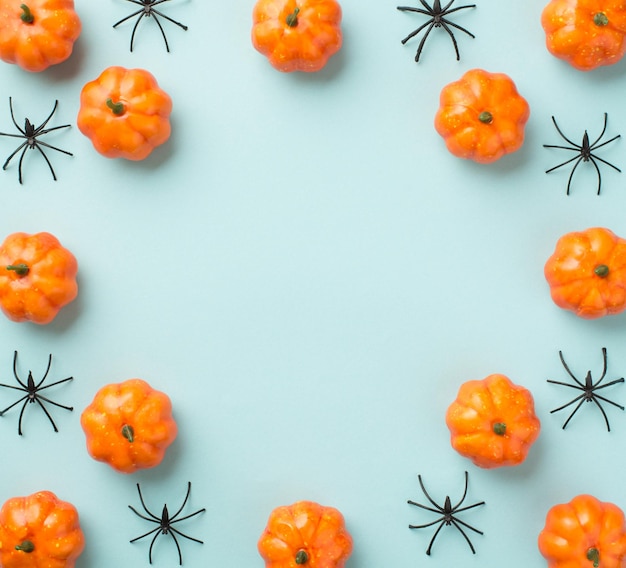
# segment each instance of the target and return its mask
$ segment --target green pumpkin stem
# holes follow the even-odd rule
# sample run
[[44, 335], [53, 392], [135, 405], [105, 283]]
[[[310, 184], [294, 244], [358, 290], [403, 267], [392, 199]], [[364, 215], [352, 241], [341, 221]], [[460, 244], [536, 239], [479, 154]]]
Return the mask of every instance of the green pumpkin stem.
[[299, 565], [303, 565], [307, 563], [309, 559], [308, 553], [303, 549], [301, 549], [296, 553], [295, 560], [296, 564]]
[[594, 272], [598, 277], [603, 278], [607, 277], [609, 273], [609, 268], [608, 266], [604, 264], [599, 264], [601, 265], [596, 266], [594, 270]]
[[112, 111], [114, 115], [118, 116], [123, 114], [125, 110], [124, 104], [121, 102], [113, 102], [111, 98], [107, 98], [106, 103], [107, 107]]
[[24, 263], [19, 263], [21, 264], [9, 265], [6, 266], [6, 270], [15, 271], [15, 273], [19, 276], [26, 276], [29, 272], [29, 266]]
[[496, 435], [501, 436], [503, 436], [506, 432], [506, 424], [503, 422], [498, 422], [493, 425], [493, 431]]
[[132, 426], [130, 425], [124, 424], [121, 430], [122, 437], [123, 436], [128, 442], [132, 443], [134, 440], [134, 430]]
[[298, 24], [298, 13], [300, 12], [300, 8], [296, 7], [292, 13], [287, 16], [286, 21], [287, 25], [290, 27], [296, 27]]
[[609, 20], [607, 16], [603, 12], [599, 12], [594, 15], [593, 20], [594, 24], [601, 27], [605, 26], [609, 24]]
[[29, 540], [24, 540], [19, 544], [15, 546], [15, 550], [21, 551], [26, 553], [30, 553], [34, 551], [35, 547], [33, 542]]
[[493, 114], [488, 111], [484, 111], [482, 112], [481, 112], [478, 118], [481, 123], [486, 124], [491, 124], [493, 120]]
[[600, 563], [600, 554], [598, 549], [596, 548], [591, 548], [587, 551], [586, 555], [587, 559], [593, 562], [593, 564], [594, 568], [598, 568]]
[[21, 4], [20, 7], [22, 11], [20, 18], [24, 23], [28, 24], [32, 24], [34, 21], [34, 17], [29, 7], [25, 4]]

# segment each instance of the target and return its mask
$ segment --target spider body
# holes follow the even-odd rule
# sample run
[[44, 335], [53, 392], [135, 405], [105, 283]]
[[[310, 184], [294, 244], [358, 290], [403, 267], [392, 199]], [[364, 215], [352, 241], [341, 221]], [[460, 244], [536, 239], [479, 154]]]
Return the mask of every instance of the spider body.
[[173, 19], [154, 7], [170, 0], [126, 0], [141, 7], [140, 9], [125, 17], [120, 20], [113, 25], [114, 28], [130, 19], [137, 17], [137, 20], [134, 25], [131, 33], [130, 46], [130, 51], [133, 52], [135, 34], [138, 27], [143, 18], [148, 18], [153, 17], [162, 35], [166, 48], [167, 52], [170, 51], [169, 46], [165, 32], [161, 23], [159, 17], [164, 19], [176, 25], [185, 31], [189, 30], [187, 26]]
[[594, 384], [591, 374], [591, 370], [587, 372], [584, 383], [575, 377], [569, 368], [565, 361], [561, 351], [559, 353], [561, 362], [570, 377], [574, 380], [574, 384], [551, 380], [546, 382], [572, 388], [583, 392], [579, 395], [564, 405], [552, 410], [551, 413], [555, 413], [568, 407], [577, 402], [578, 403], [561, 428], [565, 429], [568, 424], [574, 415], [584, 402], [592, 402], [596, 404], [600, 410], [604, 418], [608, 431], [610, 431], [609, 419], [600, 402], [602, 401], [624, 410], [624, 407], [598, 394], [598, 390], [612, 386], [616, 384], [624, 382], [624, 378], [617, 379], [601, 384], [606, 375], [607, 369], [607, 355], [606, 348], [602, 348], [603, 358], [603, 371], [601, 376]]
[[474, 39], [476, 37], [466, 29], [449, 20], [447, 16], [458, 11], [469, 8], [474, 8], [476, 4], [460, 6], [453, 8], [451, 7], [455, 0], [450, 0], [447, 4], [442, 7], [440, 0], [434, 0], [432, 6], [428, 4], [425, 0], [419, 0], [423, 8], [403, 6], [398, 6], [397, 10], [412, 12], [428, 16], [430, 19], [424, 23], [402, 40], [403, 45], [411, 39], [419, 34], [422, 30], [427, 29], [419, 44], [414, 61], [419, 62], [422, 51], [426, 41], [429, 35], [434, 28], [442, 28], [447, 32], [451, 39], [455, 50], [457, 61], [460, 60], [460, 56], [456, 39], [451, 28], [462, 31]]
[[44, 158], [52, 174], [54, 180], [57, 180], [55, 172], [50, 161], [41, 147], [47, 148], [72, 156], [70, 152], [66, 151], [42, 141], [38, 138], [53, 131], [70, 127], [69, 124], [47, 128], [46, 127], [56, 110], [58, 105], [58, 99], [54, 104], [53, 108], [51, 112], [41, 125], [37, 127], [31, 123], [29, 119], [25, 117], [25, 123], [23, 128], [19, 126], [15, 118], [12, 103], [12, 98], [9, 96], [9, 104], [12, 121], [20, 134], [0, 132], [0, 136], [4, 136], [25, 139], [6, 160], [3, 166], [3, 170], [6, 170], [11, 160], [21, 151], [18, 167], [18, 175], [19, 183], [23, 184], [22, 168], [23, 160], [27, 150], [37, 149]]
[[414, 529], [426, 528], [431, 526], [438, 525], [426, 551], [427, 556], [431, 554], [432, 547], [436, 538], [444, 526], [452, 526], [456, 527], [465, 539], [474, 555], [475, 550], [469, 538], [463, 528], [464, 527], [482, 535], [484, 533], [461, 520], [457, 518], [457, 514], [485, 504], [484, 501], [467, 506], [461, 507], [466, 497], [468, 488], [468, 472], [465, 472], [465, 488], [462, 496], [458, 503], [453, 506], [450, 497], [446, 496], [443, 507], [437, 503], [431, 498], [424, 485], [420, 474], [418, 479], [421, 489], [428, 500], [432, 505], [432, 507], [409, 500], [408, 503], [429, 511], [440, 514], [440, 517], [429, 523], [418, 525], [409, 525], [409, 528]]
[[40, 394], [42, 390], [70, 381], [74, 377], [69, 377], [44, 386], [42, 386], [48, 375], [51, 365], [52, 359], [52, 355], [50, 354], [47, 367], [43, 377], [37, 384], [29, 370], [27, 381], [22, 381], [19, 377], [17, 371], [17, 350], [14, 354], [13, 371], [16, 380], [20, 386], [0, 384], [1, 387], [18, 390], [26, 394], [0, 412], [1, 417], [12, 408], [22, 403], [18, 424], [18, 434], [22, 436], [22, 421], [27, 405], [36, 403], [41, 407], [51, 423], [55, 432], [58, 432], [57, 427], [49, 412], [45, 406], [44, 402], [48, 403], [66, 410], [72, 411], [73, 407], [63, 405], [59, 404]]
[[584, 132], [581, 145], [579, 145], [572, 141], [562, 132], [557, 123], [554, 116], [552, 116], [553, 123], [558, 133], [570, 146], [560, 145], [550, 145], [544, 144], [544, 147], [561, 149], [576, 152], [575, 156], [547, 170], [547, 174], [570, 163], [575, 162], [569, 176], [566, 192], [569, 196], [571, 184], [575, 171], [581, 162], [591, 162], [595, 169], [598, 177], [597, 193], [599, 196], [601, 189], [601, 175], [598, 161], [609, 166], [615, 170], [621, 172], [619, 168], [595, 154], [596, 150], [620, 138], [619, 134], [610, 139], [603, 142], [600, 142], [606, 132], [608, 116], [604, 112], [604, 123], [602, 131], [595, 141], [591, 144], [587, 131]]
[[149, 561], [152, 565], [152, 551], [155, 542], [160, 535], [170, 535], [175, 543], [178, 552], [179, 564], [182, 565], [182, 555], [180, 546], [176, 535], [198, 543], [204, 543], [202, 541], [184, 534], [172, 525], [195, 516], [205, 511], [203, 508], [193, 513], [180, 517], [179, 516], [186, 504], [190, 495], [191, 483], [188, 482], [187, 492], [182, 504], [175, 514], [170, 516], [166, 503], [164, 505], [160, 516], [155, 515], [147, 508], [142, 495], [139, 483], [137, 483], [137, 487], [141, 504], [146, 515], [139, 512], [133, 507], [129, 505], [129, 507], [136, 515], [145, 520], [156, 524], [157, 527], [129, 541], [133, 543], [150, 535], [154, 535], [151, 541], [149, 549]]

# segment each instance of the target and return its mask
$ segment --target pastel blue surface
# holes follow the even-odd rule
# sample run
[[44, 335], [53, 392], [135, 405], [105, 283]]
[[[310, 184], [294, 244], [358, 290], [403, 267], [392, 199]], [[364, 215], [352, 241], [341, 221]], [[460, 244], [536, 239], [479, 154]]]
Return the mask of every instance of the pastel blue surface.
[[[542, 268], [561, 234], [600, 225], [626, 237], [626, 177], [602, 166], [603, 194], [596, 196], [596, 170], [582, 163], [566, 196], [568, 169], [544, 172], [570, 156], [542, 145], [561, 143], [550, 116], [576, 141], [599, 136], [605, 111], [609, 117], [606, 137], [626, 132], [625, 62], [584, 74], [547, 53], [539, 16], [546, 1], [477, 0], [477, 8], [458, 12], [453, 21], [475, 33], [476, 39], [457, 32], [460, 62], [445, 31], [433, 29], [418, 65], [414, 62], [419, 37], [403, 46], [399, 41], [424, 21], [420, 15], [397, 11], [397, 2], [342, 0], [344, 46], [323, 71], [315, 75], [280, 74], [250, 45], [252, 1], [220, 2], [177, 0], [161, 5], [163, 12], [189, 26], [187, 33], [164, 21], [171, 51], [167, 54], [154, 20], [140, 23], [132, 53], [128, 52], [132, 24], [111, 27], [135, 7], [124, 0], [77, 1], [84, 28], [70, 61], [35, 75], [5, 63], [0, 66], [0, 131], [11, 131], [8, 97], [13, 97], [15, 114], [41, 123], [57, 98], [60, 105], [51, 125], [73, 124], [46, 139], [75, 155], [49, 153], [59, 180], [54, 182], [42, 157], [32, 151], [24, 158], [24, 185], [18, 185], [16, 160], [0, 173], [1, 238], [15, 231], [52, 231], [79, 259], [79, 296], [50, 326], [0, 320], [0, 382], [12, 383], [13, 351], [19, 350], [19, 372], [42, 376], [50, 352], [54, 355], [49, 380], [73, 376], [73, 382], [49, 390], [54, 401], [75, 406], [74, 413], [51, 407], [58, 434], [35, 405], [26, 409], [23, 437], [17, 437], [17, 407], [0, 419], [3, 464], [0, 470], [0, 501], [48, 488], [77, 506], [88, 543], [78, 568], [148, 565], [148, 541], [128, 542], [150, 528], [127, 508], [139, 505], [135, 484], [140, 481], [148, 506], [158, 513], [165, 502], [174, 510], [192, 481], [188, 513], [206, 506], [206, 512], [178, 526], [205, 544], [181, 540], [185, 566], [263, 567], [255, 546], [272, 508], [306, 498], [341, 509], [355, 543], [347, 568], [544, 566], [535, 542], [550, 506], [586, 492], [625, 508], [626, 413], [607, 405], [611, 433], [595, 405], [584, 405], [564, 431], [565, 412], [549, 414], [573, 394], [545, 380], [569, 380], [558, 358], [560, 349], [577, 377], [602, 374], [602, 347], [608, 348], [608, 380], [626, 374], [626, 315], [584, 321], [552, 304]], [[75, 126], [81, 87], [111, 64], [149, 69], [174, 100], [171, 141], [140, 163], [102, 158]], [[78, 418], [100, 386], [138, 376], [171, 396], [180, 434], [159, 468], [127, 476], [89, 458]], [[525, 464], [515, 468], [481, 470], [452, 450], [443, 416], [462, 382], [501, 372], [532, 391], [543, 429]], [[453, 158], [432, 126], [441, 88], [474, 67], [509, 74], [532, 108], [523, 149], [490, 166]], [[425, 554], [433, 529], [410, 531], [407, 525], [427, 523], [436, 517], [406, 503], [408, 499], [423, 502], [418, 473], [437, 502], [462, 497], [464, 470], [469, 472], [468, 504], [484, 500], [487, 505], [465, 512], [461, 518], [485, 533], [471, 536], [476, 556], [453, 526], [439, 534], [430, 558]], [[175, 543], [162, 536], [153, 548], [155, 567], [177, 566]], [[626, 169], [623, 139], [601, 149], [602, 158]], [[620, 404], [626, 403], [625, 386], [617, 385], [604, 393]], [[16, 140], [0, 136], [0, 157], [9, 156]], [[0, 408], [9, 405], [16, 393], [1, 389]]]

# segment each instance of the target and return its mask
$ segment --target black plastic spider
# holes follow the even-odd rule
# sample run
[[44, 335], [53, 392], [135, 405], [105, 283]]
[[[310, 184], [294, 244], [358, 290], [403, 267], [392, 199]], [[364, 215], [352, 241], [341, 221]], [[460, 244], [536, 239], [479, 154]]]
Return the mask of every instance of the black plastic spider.
[[52, 359], [52, 355], [50, 354], [46, 371], [42, 379], [36, 384], [33, 378], [31, 370], [29, 371], [27, 381], [23, 382], [18, 375], [16, 366], [18, 351], [14, 352], [13, 372], [19, 386], [0, 384], [1, 387], [22, 391], [26, 393], [24, 396], [0, 412], [0, 416], [2, 416], [13, 407], [23, 402], [19, 417], [18, 426], [18, 434], [22, 436], [22, 420], [27, 404], [37, 402], [41, 407], [51, 423], [55, 432], [58, 432], [57, 426], [42, 401], [67, 410], [72, 411], [73, 407], [62, 405], [53, 401], [46, 397], [41, 395], [39, 391], [70, 381], [74, 377], [68, 377], [45, 386], [42, 385], [46, 379], [51, 366]]
[[622, 172], [619, 168], [593, 153], [596, 150], [612, 142], [621, 136], [617, 135], [605, 142], [599, 143], [606, 131], [608, 115], [604, 112], [604, 125], [602, 131], [596, 140], [592, 143], [590, 143], [587, 131], [585, 130], [581, 145], [577, 145], [567, 137], [565, 135], [558, 126], [553, 115], [552, 120], [557, 131], [564, 140], [572, 146], [552, 145], [543, 144], [547, 148], [557, 148], [577, 152], [577, 155], [562, 163], [547, 170], [547, 174], [563, 166], [575, 161], [575, 163], [570, 174], [568, 181], [566, 194], [569, 195], [571, 183], [574, 173], [581, 162], [591, 162], [596, 170], [598, 178], [597, 194], [599, 195], [601, 190], [601, 175], [597, 160], [611, 167], [617, 171]]
[[423, 492], [434, 508], [409, 500], [408, 503], [429, 511], [436, 513], [441, 513], [441, 517], [429, 523], [420, 525], [409, 525], [409, 528], [414, 529], [424, 528], [439, 524], [432, 538], [426, 551], [426, 555], [430, 555], [433, 544], [436, 538], [443, 527], [453, 525], [459, 530], [469, 545], [471, 550], [475, 555], [475, 550], [469, 538], [463, 529], [462, 526], [482, 535], [484, 533], [473, 527], [456, 517], [455, 514], [486, 504], [484, 501], [467, 506], [461, 507], [466, 497], [468, 488], [468, 473], [466, 470], [465, 475], [465, 487], [462, 498], [455, 506], [452, 506], [450, 497], [446, 496], [443, 507], [437, 504], [429, 495], [424, 486], [421, 475], [418, 475], [418, 479]]
[[54, 170], [49, 160], [41, 147], [43, 146], [52, 149], [70, 156], [74, 154], [44, 142], [38, 139], [38, 137], [53, 131], [70, 127], [69, 124], [49, 128], [45, 128], [57, 109], [58, 103], [58, 99], [54, 104], [52, 111], [42, 124], [38, 127], [35, 127], [28, 118], [25, 118], [25, 127], [22, 129], [15, 120], [11, 97], [9, 97], [9, 103], [11, 116], [13, 123], [18, 130], [19, 134], [0, 132], [0, 136], [5, 136], [19, 138], [23, 138], [24, 142], [8, 157], [3, 166], [3, 170], [6, 170], [13, 157], [22, 149], [19, 161], [18, 172], [19, 183], [23, 184], [22, 169], [22, 164], [25, 154], [28, 149], [36, 149], [41, 153], [48, 165], [55, 181], [57, 180]]
[[408, 41], [420, 33], [423, 29], [427, 28], [425, 33], [421, 40], [414, 60], [418, 62], [425, 43], [429, 35], [433, 28], [442, 28], [447, 32], [451, 39], [456, 53], [456, 59], [460, 61], [460, 56], [457, 43], [453, 32], [450, 27], [453, 27], [464, 32], [471, 37], [476, 38], [473, 34], [466, 29], [449, 20], [446, 16], [452, 13], [468, 8], [475, 8], [475, 4], [462, 6], [451, 8], [455, 0], [451, 0], [442, 8], [440, 0], [434, 0], [432, 7], [424, 0], [419, 0], [424, 8], [401, 6], [397, 6], [397, 10], [413, 12], [430, 16], [430, 19], [408, 35], [401, 43], [404, 45]]
[[130, 42], [130, 51], [133, 51], [134, 40], [135, 34], [139, 24], [144, 17], [148, 18], [153, 17], [159, 28], [166, 46], [167, 53], [170, 51], [168, 42], [164, 30], [158, 17], [159, 16], [187, 31], [188, 27], [166, 15], [154, 7], [170, 0], [126, 0], [142, 7], [133, 13], [114, 24], [113, 28], [132, 18], [137, 16], [137, 20], [132, 30]]
[[606, 348], [602, 348], [603, 360], [603, 371], [601, 376], [597, 382], [593, 383], [590, 370], [586, 375], [584, 384], [576, 378], [569, 368], [564, 359], [561, 351], [559, 351], [559, 356], [563, 366], [575, 383], [573, 384], [552, 380], [548, 380], [547, 382], [576, 389], [582, 391], [582, 393], [566, 404], [551, 411], [551, 413], [557, 412], [577, 402], [578, 403], [563, 425], [564, 430], [568, 423], [584, 402], [595, 402], [604, 417], [608, 432], [610, 427], [608, 418], [599, 400], [603, 401], [623, 410], [624, 407], [596, 393], [596, 391], [616, 384], [624, 382], [624, 378], [620, 378], [601, 385], [600, 383], [604, 380], [607, 370], [607, 357]]
[[162, 512], [160, 517], [149, 511], [144, 502], [139, 483], [137, 483], [137, 487], [141, 504], [148, 516], [139, 513], [136, 509], [129, 505], [130, 509], [141, 518], [158, 525], [157, 527], [142, 535], [129, 541], [133, 543], [147, 536], [154, 534], [149, 549], [149, 561], [152, 565], [152, 552], [153, 546], [159, 535], [165, 535], [169, 534], [173, 539], [178, 550], [179, 564], [182, 565], [182, 553], [176, 535], [202, 544], [202, 541], [184, 534], [172, 526], [175, 523], [188, 519], [207, 510], [203, 508], [191, 514], [178, 518], [189, 497], [192, 483], [188, 482], [188, 489], [183, 503], [174, 515], [170, 516], [168, 510], [166, 503], [163, 507]]

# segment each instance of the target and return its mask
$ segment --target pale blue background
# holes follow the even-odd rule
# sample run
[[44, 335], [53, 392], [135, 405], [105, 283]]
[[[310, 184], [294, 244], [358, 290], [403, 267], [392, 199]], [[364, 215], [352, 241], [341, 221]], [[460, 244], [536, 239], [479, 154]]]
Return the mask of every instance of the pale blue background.
[[[178, 526], [205, 544], [182, 542], [185, 567], [263, 568], [255, 545], [273, 507], [308, 498], [341, 509], [356, 546], [347, 568], [545, 566], [535, 544], [548, 507], [586, 491], [625, 508], [626, 414], [610, 406], [611, 434], [594, 406], [583, 407], [565, 432], [560, 428], [567, 415], [548, 413], [574, 393], [546, 383], [546, 379], [568, 380], [557, 355], [561, 349], [577, 376], [602, 372], [601, 347], [608, 348], [610, 379], [626, 374], [626, 315], [586, 322], [553, 306], [543, 276], [544, 263], [561, 234], [601, 224], [626, 237], [626, 177], [603, 166], [603, 194], [597, 198], [595, 170], [582, 164], [566, 197], [567, 170], [543, 173], [570, 155], [541, 145], [559, 142], [550, 115], [578, 142], [585, 127], [593, 138], [599, 134], [604, 111], [610, 113], [607, 137], [626, 132], [625, 62], [586, 74], [548, 54], [539, 20], [545, 1], [479, 0], [477, 9], [460, 11], [453, 20], [474, 32], [476, 40], [458, 32], [460, 63], [445, 32], [433, 30], [418, 65], [413, 61], [419, 38], [404, 46], [399, 41], [425, 20], [396, 10], [397, 2], [342, 0], [344, 45], [325, 70], [313, 76], [279, 74], [250, 45], [252, 1], [216, 2], [176, 0], [160, 6], [168, 15], [189, 25], [187, 33], [164, 21], [171, 49], [167, 54], [154, 21], [140, 24], [133, 54], [127, 49], [132, 24], [110, 27], [135, 7], [121, 0], [77, 1], [84, 29], [69, 62], [33, 75], [9, 65], [0, 65], [0, 131], [11, 129], [7, 97], [13, 96], [17, 116], [40, 123], [59, 98], [54, 124], [74, 124], [46, 139], [74, 153], [73, 158], [50, 152], [59, 180], [54, 183], [44, 161], [34, 152], [24, 158], [25, 185], [17, 183], [17, 162], [0, 174], [1, 233], [51, 231], [76, 255], [80, 266], [80, 297], [47, 327], [0, 320], [0, 382], [10, 382], [13, 351], [18, 349], [20, 372], [40, 375], [53, 352], [50, 380], [74, 375], [73, 383], [48, 391], [59, 402], [76, 406], [73, 413], [52, 409], [60, 431], [56, 435], [41, 412], [28, 407], [22, 439], [17, 436], [17, 408], [0, 419], [3, 465], [0, 471], [0, 501], [46, 488], [78, 506], [88, 545], [77, 567], [147, 566], [148, 542], [127, 543], [150, 528], [126, 507], [138, 504], [135, 482], [141, 482], [149, 506], [158, 513], [166, 500], [172, 510], [182, 501], [187, 481], [194, 483], [187, 512], [206, 506], [206, 513]], [[103, 159], [75, 126], [80, 88], [109, 65], [147, 68], [174, 100], [172, 140], [142, 163]], [[138, 376], [171, 395], [180, 433], [161, 467], [126, 477], [88, 457], [78, 416], [101, 385]], [[444, 414], [462, 382], [500, 372], [533, 391], [543, 430], [526, 463], [514, 469], [481, 470], [451, 450]], [[452, 157], [432, 126], [441, 88], [473, 67], [510, 74], [532, 108], [523, 150], [485, 167]], [[416, 476], [420, 472], [436, 500], [461, 498], [464, 470], [471, 472], [467, 504], [485, 499], [487, 504], [461, 517], [486, 533], [472, 536], [476, 556], [453, 527], [440, 534], [430, 559], [424, 554], [433, 530], [411, 531], [406, 527], [435, 517], [407, 504], [407, 499], [424, 501]], [[162, 537], [154, 549], [155, 567], [177, 566], [174, 543]], [[602, 149], [602, 157], [626, 169], [623, 139]], [[0, 156], [9, 156], [16, 140], [1, 138]], [[625, 404], [623, 385], [604, 393]], [[15, 393], [2, 389], [0, 406], [9, 405]]]

